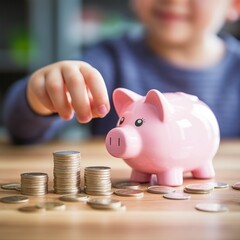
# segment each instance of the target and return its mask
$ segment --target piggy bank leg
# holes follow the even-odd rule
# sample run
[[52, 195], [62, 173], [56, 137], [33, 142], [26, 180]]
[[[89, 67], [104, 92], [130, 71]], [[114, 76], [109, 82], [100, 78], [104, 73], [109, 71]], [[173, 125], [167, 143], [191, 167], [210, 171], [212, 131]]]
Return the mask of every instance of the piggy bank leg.
[[192, 174], [194, 178], [198, 178], [202, 179], [213, 178], [215, 176], [215, 172], [212, 164], [211, 162], [209, 163], [208, 163], [204, 165], [199, 168], [192, 171]]
[[183, 173], [182, 169], [171, 169], [157, 174], [157, 182], [159, 185], [174, 186], [178, 186], [182, 185], [183, 181]]
[[131, 177], [131, 181], [144, 183], [145, 182], [150, 182], [151, 176], [151, 174], [141, 172], [134, 170], [132, 170]]

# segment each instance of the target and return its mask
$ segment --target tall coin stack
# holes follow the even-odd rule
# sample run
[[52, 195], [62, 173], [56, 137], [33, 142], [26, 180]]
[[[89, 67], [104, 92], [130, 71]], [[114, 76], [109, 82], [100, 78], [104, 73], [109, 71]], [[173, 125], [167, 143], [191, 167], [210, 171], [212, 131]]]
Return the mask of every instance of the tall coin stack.
[[21, 176], [21, 193], [25, 195], [29, 195], [38, 196], [47, 194], [48, 190], [48, 176], [46, 173], [36, 172], [33, 172], [29, 173], [22, 173]]
[[80, 152], [76, 151], [58, 151], [53, 153], [54, 161], [54, 168], [53, 172], [54, 176], [54, 192], [59, 194], [63, 194], [78, 193], [80, 190], [80, 161], [81, 157]]
[[100, 166], [90, 166], [92, 167], [87, 167], [85, 168], [84, 177], [85, 184], [84, 189], [85, 193], [91, 195], [110, 195], [112, 194], [111, 189], [111, 179], [110, 172], [111, 168], [110, 167]]

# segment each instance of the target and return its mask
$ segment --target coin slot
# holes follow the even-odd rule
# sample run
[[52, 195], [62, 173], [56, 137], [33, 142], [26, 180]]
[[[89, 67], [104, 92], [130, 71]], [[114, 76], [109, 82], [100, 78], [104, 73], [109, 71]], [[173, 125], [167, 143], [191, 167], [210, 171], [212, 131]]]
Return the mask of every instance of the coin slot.
[[120, 138], [118, 138], [118, 146], [120, 146]]

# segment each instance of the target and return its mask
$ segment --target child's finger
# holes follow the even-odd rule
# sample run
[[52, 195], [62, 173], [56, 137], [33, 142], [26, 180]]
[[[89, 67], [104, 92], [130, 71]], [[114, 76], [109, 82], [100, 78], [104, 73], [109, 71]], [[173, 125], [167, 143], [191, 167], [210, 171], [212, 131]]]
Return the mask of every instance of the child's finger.
[[[40, 75], [34, 76], [31, 77], [28, 83], [27, 94], [27, 95], [30, 106], [34, 108], [33, 110], [37, 112], [38, 112], [38, 108], [44, 108], [47, 115], [48, 114], [52, 112], [55, 112], [55, 110], [51, 100], [47, 92], [45, 85], [45, 80], [44, 75], [38, 74]], [[36, 107], [33, 107], [32, 102], [34, 102], [34, 106]], [[31, 102], [30, 100], [31, 98]]]
[[99, 117], [103, 117], [109, 112], [110, 108], [109, 100], [107, 91], [105, 83], [100, 73], [94, 68], [90, 65], [86, 63], [81, 63], [79, 67], [81, 72], [83, 76], [88, 89], [91, 93], [93, 103], [92, 105], [94, 113]]
[[82, 75], [77, 67], [77, 65], [72, 66], [74, 65], [68, 66], [70, 65], [64, 65], [62, 68], [62, 73], [65, 83], [70, 94], [71, 95], [72, 105], [75, 111], [77, 119], [81, 122], [83, 123], [88, 122], [90, 121], [92, 117], [90, 103], [89, 101], [85, 83]]
[[54, 106], [55, 111], [64, 119], [68, 120], [72, 118], [73, 114], [73, 111], [71, 105], [68, 100], [65, 90], [64, 83], [61, 72], [57, 69], [51, 71], [46, 74], [45, 81], [46, 89], [51, 100]]

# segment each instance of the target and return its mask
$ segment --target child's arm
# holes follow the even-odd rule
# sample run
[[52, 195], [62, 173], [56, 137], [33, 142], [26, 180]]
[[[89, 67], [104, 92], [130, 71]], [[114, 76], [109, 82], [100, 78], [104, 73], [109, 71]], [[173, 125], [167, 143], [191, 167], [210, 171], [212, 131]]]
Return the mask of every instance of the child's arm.
[[36, 143], [52, 139], [56, 132], [67, 122], [60, 118], [70, 119], [75, 111], [80, 122], [85, 122], [90, 121], [92, 117], [103, 117], [109, 110], [109, 101], [105, 84], [99, 72], [88, 64], [80, 61], [64, 61], [50, 65], [38, 70], [29, 77], [15, 83], [10, 89], [5, 99], [4, 109], [4, 122], [12, 141], [19, 144]]

